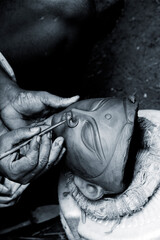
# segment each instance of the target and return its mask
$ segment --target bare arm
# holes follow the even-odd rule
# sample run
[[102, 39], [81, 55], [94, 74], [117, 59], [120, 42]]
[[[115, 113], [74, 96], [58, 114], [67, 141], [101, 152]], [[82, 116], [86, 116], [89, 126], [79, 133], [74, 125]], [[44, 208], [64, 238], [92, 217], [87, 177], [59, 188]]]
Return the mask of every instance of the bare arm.
[[12, 80], [4, 70], [0, 67], [0, 111], [2, 111], [12, 98], [14, 98], [15, 95], [16, 97], [17, 92], [19, 89], [19, 88], [16, 82]]

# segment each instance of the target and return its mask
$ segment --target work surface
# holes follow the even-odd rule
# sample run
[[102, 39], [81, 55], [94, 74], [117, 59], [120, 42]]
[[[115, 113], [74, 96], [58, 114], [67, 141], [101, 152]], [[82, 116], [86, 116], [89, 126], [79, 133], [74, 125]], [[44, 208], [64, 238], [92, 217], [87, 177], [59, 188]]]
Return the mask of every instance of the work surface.
[[[89, 96], [97, 97], [98, 96], [124, 96], [127, 94], [135, 94], [140, 104], [141, 109], [145, 108], [160, 109], [160, 102], [159, 98], [160, 88], [160, 73], [159, 69], [160, 63], [160, 39], [159, 35], [160, 17], [160, 2], [157, 0], [127, 0], [125, 7], [112, 31], [101, 39], [96, 42], [89, 60], [88, 67], [85, 74], [86, 83], [90, 86]], [[6, 222], [10, 222], [10, 226], [17, 221], [22, 223], [25, 215], [31, 208], [45, 204], [57, 204], [57, 197], [53, 196], [54, 185], [47, 193], [47, 186], [51, 186], [52, 180], [50, 179], [43, 179], [40, 183], [36, 182], [31, 190], [23, 197], [23, 201], [27, 201], [27, 204], [22, 204], [16, 209], [4, 210], [1, 214], [1, 227], [6, 226]], [[37, 226], [34, 225], [30, 228], [24, 228], [23, 231], [18, 231], [9, 234], [5, 237], [0, 237], [0, 239], [52, 239], [58, 240], [67, 239], [61, 224], [59, 215], [51, 220]], [[38, 192], [36, 184], [40, 185], [39, 192], [35, 194], [35, 188]], [[28, 198], [25, 196], [29, 194]], [[47, 181], [50, 183], [47, 185]]]

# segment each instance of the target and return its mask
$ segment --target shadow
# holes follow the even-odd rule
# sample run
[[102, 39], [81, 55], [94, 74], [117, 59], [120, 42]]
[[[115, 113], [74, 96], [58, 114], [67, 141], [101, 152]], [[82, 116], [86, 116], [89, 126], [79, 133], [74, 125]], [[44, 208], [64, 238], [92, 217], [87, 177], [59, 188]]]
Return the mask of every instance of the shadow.
[[79, 32], [77, 41], [73, 45], [73, 46], [67, 54], [64, 48], [65, 43], [62, 43], [50, 56], [44, 57], [39, 57], [35, 59], [28, 62], [22, 62], [17, 64], [19, 65], [14, 65], [14, 68], [16, 75], [18, 83], [24, 89], [48, 91], [56, 95], [67, 97], [78, 94], [83, 98], [89, 94], [91, 86], [91, 82], [86, 82], [85, 74], [87, 70], [89, 60], [91, 56], [91, 52], [94, 45], [98, 40], [102, 39], [111, 32], [115, 25], [117, 20], [119, 17], [124, 6], [124, 0], [119, 0], [118, 2], [105, 11], [99, 16], [95, 16], [87, 22]]
[[140, 125], [140, 124], [136, 117], [136, 119], [134, 129], [132, 136], [131, 142], [130, 143], [130, 147], [129, 151], [128, 158], [125, 168], [124, 175], [124, 182], [127, 188], [129, 186], [133, 179], [133, 177], [136, 161], [138, 151], [143, 148], [143, 145], [142, 145], [144, 137], [144, 131]]

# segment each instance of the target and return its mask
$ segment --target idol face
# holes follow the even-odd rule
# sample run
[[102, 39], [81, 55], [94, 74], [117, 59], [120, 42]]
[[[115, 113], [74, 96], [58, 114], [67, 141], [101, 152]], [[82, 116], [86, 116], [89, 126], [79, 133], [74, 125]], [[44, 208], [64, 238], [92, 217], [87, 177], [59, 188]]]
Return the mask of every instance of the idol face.
[[96, 184], [103, 188], [108, 193], [119, 193], [123, 191], [125, 187], [123, 183], [124, 171], [128, 155], [129, 146], [133, 131], [135, 118], [137, 115], [137, 103], [129, 99], [107, 98], [100, 98], [96, 99], [90, 99], [77, 102], [71, 105], [63, 111], [53, 116], [52, 125], [62, 120], [66, 119], [66, 124], [54, 129], [57, 136], [63, 136], [65, 140], [67, 150], [66, 155], [66, 164], [71, 171], [76, 175], [94, 184]]

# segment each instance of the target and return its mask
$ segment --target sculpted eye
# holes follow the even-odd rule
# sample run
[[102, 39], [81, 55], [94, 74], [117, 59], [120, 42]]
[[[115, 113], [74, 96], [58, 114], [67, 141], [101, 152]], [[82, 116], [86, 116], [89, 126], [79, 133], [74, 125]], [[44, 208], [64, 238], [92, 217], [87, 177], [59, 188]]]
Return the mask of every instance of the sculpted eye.
[[101, 107], [109, 101], [111, 99], [107, 98], [109, 99], [105, 99], [99, 100], [97, 101], [92, 104], [91, 111], [95, 111]]
[[89, 122], [86, 122], [83, 127], [82, 130], [82, 140], [86, 147], [92, 151], [95, 152], [96, 148], [95, 138], [94, 134], [95, 136], [94, 130], [92, 126]]
[[103, 100], [99, 101], [99, 100], [95, 102], [92, 104], [92, 105], [90, 110], [93, 111], [97, 110], [99, 107], [100, 105], [101, 107], [101, 102], [102, 104]]
[[85, 146], [97, 156], [100, 159], [101, 163], [104, 156], [99, 135], [98, 129], [89, 122], [87, 120], [82, 129], [81, 136], [83, 142]]

